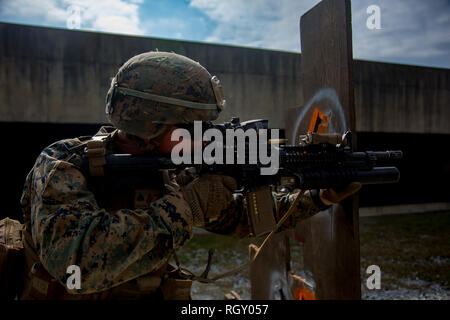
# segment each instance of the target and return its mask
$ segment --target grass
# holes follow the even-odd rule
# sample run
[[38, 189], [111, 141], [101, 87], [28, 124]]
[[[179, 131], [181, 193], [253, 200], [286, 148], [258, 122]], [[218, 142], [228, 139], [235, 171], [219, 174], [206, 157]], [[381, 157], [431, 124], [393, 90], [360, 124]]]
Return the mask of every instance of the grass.
[[366, 267], [372, 264], [380, 266], [384, 282], [387, 289], [400, 285], [404, 287], [417, 288], [417, 285], [405, 283], [402, 279], [420, 280], [437, 284], [449, 290], [450, 278], [450, 213], [428, 213], [422, 214], [369, 217], [361, 219], [360, 226], [361, 268], [361, 274], [364, 274]]
[[[366, 278], [365, 270], [368, 266], [374, 264], [380, 267], [382, 275], [382, 290], [395, 289], [399, 287], [410, 289], [419, 289], [425, 285], [438, 284], [446, 290], [450, 290], [450, 213], [428, 213], [426, 214], [398, 215], [360, 218], [361, 278], [363, 283]], [[250, 238], [244, 239], [239, 239], [208, 233], [195, 236], [178, 254], [181, 263], [197, 274], [201, 274], [206, 266], [209, 248], [215, 248], [215, 253], [212, 260], [210, 276], [216, 275], [222, 272], [228, 271], [246, 262], [248, 258], [248, 244], [253, 243], [260, 245], [261, 239]], [[245, 300], [250, 298], [250, 284], [248, 280], [248, 270], [213, 285], [193, 284], [193, 299], [222, 299], [225, 293], [235, 289]], [[302, 247], [296, 240], [291, 240], [292, 270], [302, 270]]]
[[[195, 235], [177, 254], [182, 266], [187, 268], [197, 275], [201, 275], [206, 266], [208, 257], [208, 249], [212, 248], [216, 250], [213, 255], [209, 277], [210, 278], [231, 270], [246, 263], [248, 259], [248, 246], [252, 243], [259, 245], [262, 239], [250, 238], [238, 239], [230, 237], [208, 233], [201, 233]], [[203, 284], [195, 281], [192, 288], [192, 295], [194, 299], [223, 299], [225, 294], [232, 290], [237, 292], [245, 299], [250, 299], [250, 291], [249, 272], [248, 269], [241, 273], [222, 279], [215, 283], [211, 284]]]

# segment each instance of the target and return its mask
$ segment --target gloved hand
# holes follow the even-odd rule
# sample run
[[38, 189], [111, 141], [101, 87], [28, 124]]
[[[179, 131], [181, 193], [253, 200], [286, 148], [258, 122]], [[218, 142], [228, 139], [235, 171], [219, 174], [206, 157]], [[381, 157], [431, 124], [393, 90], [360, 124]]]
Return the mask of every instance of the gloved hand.
[[343, 190], [338, 192], [333, 189], [321, 189], [319, 195], [320, 198], [325, 205], [331, 205], [335, 203], [339, 203], [340, 202], [351, 195], [355, 193], [362, 187], [361, 183], [357, 182], [352, 182]]
[[232, 197], [232, 192], [237, 189], [237, 184], [234, 178], [227, 176], [209, 174], [205, 174], [191, 182], [186, 186], [181, 189], [184, 198], [190, 206], [193, 214], [194, 225], [200, 227], [204, 226], [206, 221], [213, 219], [219, 216], [222, 210], [226, 209], [229, 207]]

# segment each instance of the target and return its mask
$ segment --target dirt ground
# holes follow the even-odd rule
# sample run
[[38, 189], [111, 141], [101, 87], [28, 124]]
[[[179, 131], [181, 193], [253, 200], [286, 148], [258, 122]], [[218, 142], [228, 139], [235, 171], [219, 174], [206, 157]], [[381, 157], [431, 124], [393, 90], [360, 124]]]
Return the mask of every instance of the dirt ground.
[[[450, 299], [450, 212], [443, 213], [432, 213], [370, 217], [360, 218], [361, 270], [361, 286], [363, 299], [405, 300], [432, 299]], [[215, 275], [229, 270], [246, 262], [248, 257], [248, 244], [253, 243], [259, 244], [260, 239], [235, 239], [208, 233], [200, 232], [177, 254], [183, 266], [198, 274], [202, 273], [206, 264], [209, 248], [215, 248], [210, 275]], [[240, 274], [221, 280], [214, 284], [202, 284], [195, 282], [192, 289], [192, 299], [223, 299], [225, 293], [234, 290], [244, 299], [250, 299], [250, 284], [247, 270]], [[379, 265], [381, 272], [381, 290], [367, 290], [366, 285], [367, 274], [366, 270], [369, 265]], [[302, 270], [302, 245], [293, 239], [291, 242], [292, 268], [295, 272]]]

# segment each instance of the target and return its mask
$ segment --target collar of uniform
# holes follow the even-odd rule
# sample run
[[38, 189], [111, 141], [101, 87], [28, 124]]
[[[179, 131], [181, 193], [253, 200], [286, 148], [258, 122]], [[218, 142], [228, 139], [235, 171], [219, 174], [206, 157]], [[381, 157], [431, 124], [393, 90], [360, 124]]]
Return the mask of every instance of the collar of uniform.
[[110, 134], [114, 134], [118, 129], [112, 126], [101, 126], [99, 130], [94, 136], [106, 136]]
[[99, 130], [92, 138], [92, 139], [96, 139], [103, 140], [104, 142], [104, 146], [106, 154], [113, 153], [115, 152], [115, 147], [113, 143], [110, 142], [114, 141], [114, 140], [118, 133], [118, 129], [112, 126], [102, 126]]
[[118, 129], [114, 127], [110, 126], [102, 126], [97, 133], [93, 136], [84, 136], [77, 139], [79, 143], [72, 142], [66, 143], [66, 147], [71, 151], [77, 151], [85, 148], [86, 144], [87, 144], [88, 140], [95, 139], [100, 139], [105, 141], [105, 151], [108, 153], [113, 153], [107, 151], [113, 151], [113, 144], [108, 142], [113, 140], [118, 133]]

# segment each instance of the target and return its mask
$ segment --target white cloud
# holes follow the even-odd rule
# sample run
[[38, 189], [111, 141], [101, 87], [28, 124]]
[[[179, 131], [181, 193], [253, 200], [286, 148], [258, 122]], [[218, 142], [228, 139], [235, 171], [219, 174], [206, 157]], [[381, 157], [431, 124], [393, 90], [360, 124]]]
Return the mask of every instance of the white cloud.
[[[445, 64], [445, 56], [449, 57], [450, 43], [450, 25], [449, 12], [450, 6], [446, 0], [423, 1], [416, 0], [404, 1], [372, 0], [353, 1], [353, 27], [354, 55], [361, 58], [402, 61], [402, 59], [408, 62], [441, 59], [441, 64]], [[367, 14], [365, 10], [371, 4], [379, 5], [381, 12], [381, 30], [371, 30], [366, 27]], [[447, 58], [447, 68], [450, 62]]]
[[51, 0], [43, 0], [39, 1], [27, 0], [18, 0], [16, 1], [7, 1], [3, 2], [0, 8], [0, 14], [8, 16], [15, 16], [19, 18], [26, 18], [31, 17], [43, 20], [43, 21], [51, 23], [60, 23], [65, 22], [66, 18], [66, 8], [61, 6], [61, 1]]
[[3, 3], [0, 9], [1, 16], [13, 16], [25, 21], [37, 21], [41, 24], [46, 24], [56, 26], [66, 27], [67, 20], [74, 18], [74, 11], [67, 10], [71, 7], [79, 8], [81, 27], [83, 29], [106, 32], [132, 34], [144, 34], [144, 30], [140, 27], [140, 23], [138, 13], [139, 6], [144, 0], [106, 0], [100, 1], [78, 0], [42, 0], [38, 1], [28, 0], [16, 0]]
[[198, 9], [206, 14], [209, 18], [217, 23], [217, 26], [205, 40], [209, 42], [217, 42], [228, 43], [238, 45], [269, 48], [276, 49], [296, 51], [300, 51], [299, 24], [299, 16], [316, 4], [320, 0], [307, 0], [303, 1], [281, 0], [276, 1], [268, 0], [246, 0], [248, 1], [236, 0], [223, 1], [221, 0], [191, 0], [190, 6]]
[[[204, 22], [197, 15], [194, 20], [176, 13], [139, 21], [139, 9], [144, 0], [9, 0], [0, 0], [0, 18], [16, 22], [65, 27], [71, 12], [67, 10], [72, 4], [80, 8], [81, 28], [95, 31], [130, 34], [150, 34], [174, 38], [195, 34], [195, 40], [244, 46], [300, 52], [299, 20], [301, 15], [314, 6], [320, 0], [185, 0], [189, 5], [208, 17]], [[450, 67], [450, 4], [448, 0], [425, 1], [421, 0], [353, 0], [352, 5], [352, 17], [354, 58], [359, 59], [376, 60]], [[368, 15], [366, 10], [369, 5], [378, 5], [381, 9], [381, 30], [370, 30], [365, 26]], [[175, 5], [170, 1], [166, 1], [167, 6]]]
[[[352, 17], [354, 57], [358, 59], [378, 60], [442, 66], [450, 67], [449, 53], [450, 49], [450, 5], [447, 0], [424, 1], [420, 0], [397, 1], [387, 0], [354, 0], [352, 4]], [[214, 42], [300, 52], [300, 39], [299, 24], [300, 16], [320, 1], [318, 0], [306, 0], [302, 1], [294, 0], [250, 0], [246, 1], [238, 0], [190, 0], [190, 6], [200, 10], [216, 23], [216, 26], [204, 40], [208, 42]], [[382, 30], [371, 30], [366, 27], [366, 21], [369, 16], [366, 11], [367, 7], [374, 4], [380, 6]]]
[[138, 11], [139, 6], [136, 1], [112, 0], [101, 1], [77, 0], [72, 0], [70, 2], [82, 8], [82, 26], [88, 28], [98, 31], [131, 34], [144, 34], [144, 30], [140, 26]]

